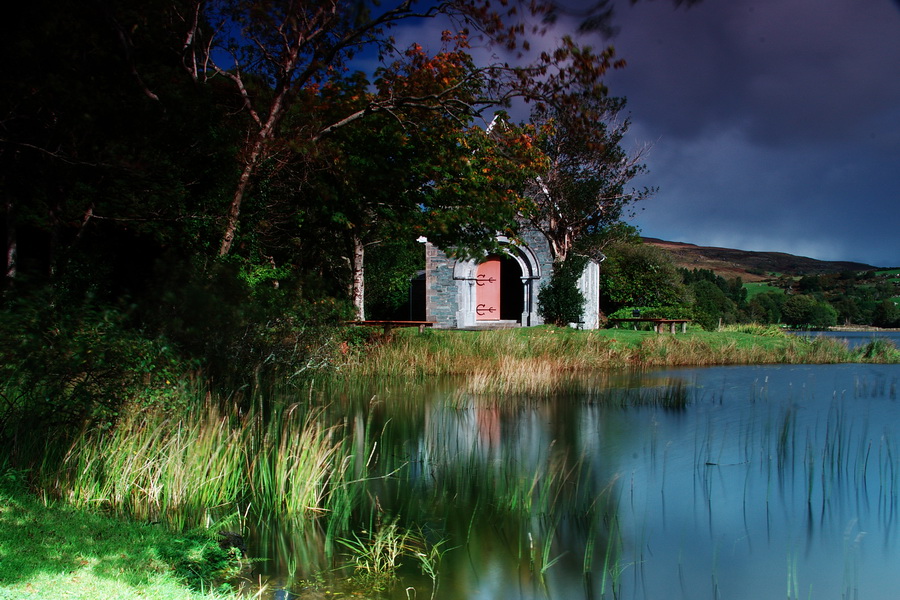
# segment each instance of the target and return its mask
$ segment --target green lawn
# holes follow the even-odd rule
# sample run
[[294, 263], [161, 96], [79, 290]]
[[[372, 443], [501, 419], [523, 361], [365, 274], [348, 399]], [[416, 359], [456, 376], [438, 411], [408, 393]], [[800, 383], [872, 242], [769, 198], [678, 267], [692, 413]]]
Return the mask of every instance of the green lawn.
[[748, 301], [757, 295], [772, 291], [782, 292], [783, 290], [766, 282], [757, 282], [755, 283], [744, 283], [743, 287], [748, 291], [747, 299]]
[[[237, 598], [235, 594], [223, 589], [218, 593], [212, 591], [215, 580], [223, 575], [222, 568], [233, 568], [235, 563], [228, 564], [228, 556], [209, 537], [197, 535], [176, 535], [157, 525], [123, 520], [79, 511], [63, 506], [47, 506], [14, 485], [0, 482], [0, 600], [24, 599], [31, 598], [45, 600], [60, 598], [94, 600], [102, 598], [156, 600], [187, 600]], [[9, 479], [11, 474], [0, 471], [0, 479]]]

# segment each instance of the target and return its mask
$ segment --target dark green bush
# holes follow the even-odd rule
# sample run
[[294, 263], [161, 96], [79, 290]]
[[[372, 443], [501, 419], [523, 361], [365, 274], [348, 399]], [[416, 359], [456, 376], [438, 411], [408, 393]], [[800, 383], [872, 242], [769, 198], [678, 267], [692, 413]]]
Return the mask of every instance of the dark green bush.
[[872, 321], [875, 326], [879, 327], [890, 328], [900, 326], [900, 310], [892, 300], [883, 300], [881, 303], [877, 304], [873, 312], [873, 316]]
[[174, 342], [183, 353], [203, 365], [204, 375], [213, 385], [232, 391], [275, 377], [285, 378], [313, 367], [326, 366], [337, 345], [335, 325], [353, 315], [349, 304], [331, 297], [313, 286], [286, 277], [276, 283], [268, 280], [250, 280], [242, 274], [241, 265], [222, 261], [209, 267], [188, 264], [179, 272], [167, 273], [160, 281], [161, 294], [144, 309], [144, 318], [155, 332]]
[[782, 316], [785, 323], [795, 327], [826, 328], [837, 324], [837, 312], [829, 303], [817, 300], [813, 295], [791, 295], [786, 299], [782, 307]]
[[107, 426], [113, 423], [124, 403], [152, 404], [172, 402], [179, 398], [176, 386], [194, 366], [181, 359], [171, 344], [162, 338], [151, 338], [129, 327], [126, 311], [113, 307], [99, 307], [86, 303], [76, 306], [60, 306], [51, 294], [44, 292], [8, 303], [0, 309], [0, 389], [4, 401], [0, 405], [0, 438], [8, 440], [20, 429], [35, 427], [39, 430], [76, 429], [86, 422]]
[[671, 306], [647, 307], [626, 307], [618, 310], [607, 316], [611, 319], [632, 318], [634, 310], [638, 310], [641, 317], [648, 318], [679, 319], [692, 318], [692, 310], [688, 307], [681, 305], [675, 305]]
[[538, 313], [546, 323], [562, 326], [581, 321], [586, 300], [584, 296], [577, 288], [577, 283], [582, 274], [589, 258], [581, 256], [571, 256], [566, 261], [554, 264], [554, 270], [549, 283], [544, 285], [539, 291], [538, 300]]

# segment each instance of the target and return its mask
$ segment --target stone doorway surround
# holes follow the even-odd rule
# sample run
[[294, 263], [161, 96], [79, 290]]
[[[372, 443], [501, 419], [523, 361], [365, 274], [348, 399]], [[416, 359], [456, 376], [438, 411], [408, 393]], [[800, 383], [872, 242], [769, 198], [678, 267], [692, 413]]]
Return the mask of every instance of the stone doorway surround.
[[514, 322], [482, 321], [477, 320], [477, 283], [479, 260], [457, 260], [449, 257], [422, 237], [419, 241], [426, 244], [426, 319], [435, 322], [435, 326], [441, 328], [468, 328], [494, 326], [499, 324], [529, 326], [542, 324], [542, 320], [537, 314], [537, 295], [542, 283], [549, 278], [552, 268], [552, 261], [546, 241], [540, 236], [528, 236], [524, 244], [515, 244], [504, 236], [498, 236], [504, 256], [515, 261], [520, 269], [520, 287], [522, 295], [522, 312]]
[[[505, 236], [497, 236], [504, 255], [517, 263], [520, 270], [520, 288], [522, 295], [522, 314], [515, 320], [483, 321], [477, 320], [477, 282], [479, 260], [454, 260], [424, 238], [418, 240], [426, 245], [425, 288], [426, 320], [434, 322], [436, 328], [481, 328], [503, 326], [534, 326], [543, 324], [543, 320], [538, 314], [538, 294], [542, 285], [548, 282], [552, 273], [553, 262], [548, 243], [542, 234], [535, 230], [524, 230], [520, 236], [522, 243], [514, 243]], [[586, 329], [596, 329], [599, 325], [599, 263], [590, 261], [578, 284], [587, 301], [585, 305], [584, 322], [573, 325]]]
[[[544, 271], [538, 257], [529, 247], [515, 245], [503, 238], [499, 239], [504, 245], [505, 255], [518, 263], [521, 273], [522, 312], [516, 320], [522, 326], [530, 326], [544, 323], [537, 313], [537, 295]], [[498, 323], [494, 321], [479, 321], [477, 313], [477, 278], [479, 262], [473, 260], [455, 261], [453, 269], [453, 279], [456, 285], [457, 307], [455, 318], [457, 328], [485, 326]]]

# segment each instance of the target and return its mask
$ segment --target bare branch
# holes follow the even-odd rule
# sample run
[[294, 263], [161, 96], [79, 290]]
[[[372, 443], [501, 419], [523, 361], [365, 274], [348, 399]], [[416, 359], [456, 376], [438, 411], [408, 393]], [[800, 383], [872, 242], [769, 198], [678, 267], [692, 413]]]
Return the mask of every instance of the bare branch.
[[160, 99], [145, 83], [139, 73], [133, 59], [133, 44], [130, 37], [117, 19], [110, 15], [107, 16], [114, 29], [124, 52], [126, 61], [129, 67], [130, 72], [135, 81], [145, 95], [149, 98], [158, 102]]

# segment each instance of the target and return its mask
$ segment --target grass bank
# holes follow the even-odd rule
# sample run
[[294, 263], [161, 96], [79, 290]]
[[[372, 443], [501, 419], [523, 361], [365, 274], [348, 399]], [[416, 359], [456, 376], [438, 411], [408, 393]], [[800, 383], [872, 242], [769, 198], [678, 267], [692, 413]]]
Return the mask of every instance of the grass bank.
[[61, 598], [93, 600], [100, 598], [163, 600], [229, 599], [238, 597], [223, 581], [236, 574], [240, 565], [233, 555], [221, 549], [215, 541], [203, 535], [176, 535], [158, 525], [106, 517], [59, 504], [45, 505], [14, 482], [10, 483], [11, 473], [7, 471], [0, 486], [0, 600]]
[[837, 340], [792, 336], [774, 328], [742, 326], [715, 332], [697, 330], [675, 335], [622, 329], [586, 331], [544, 326], [540, 327], [485, 331], [463, 331], [433, 330], [419, 334], [412, 330], [397, 331], [389, 342], [365, 348], [351, 355], [342, 369], [344, 373], [363, 376], [390, 375], [407, 378], [424, 378], [451, 375], [467, 375], [494, 378], [513, 373], [539, 374], [544, 373], [669, 366], [698, 366], [756, 364], [822, 364], [855, 362], [900, 363], [900, 352], [888, 341], [878, 339], [853, 351]]

